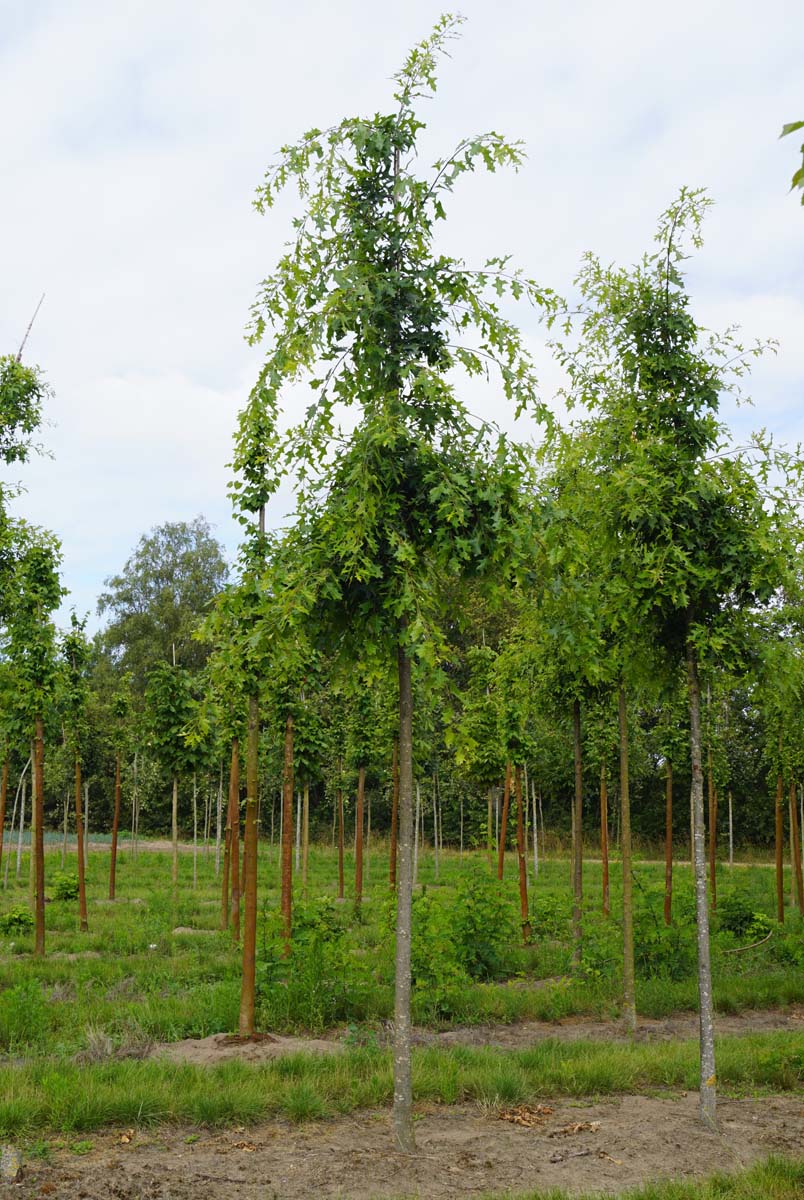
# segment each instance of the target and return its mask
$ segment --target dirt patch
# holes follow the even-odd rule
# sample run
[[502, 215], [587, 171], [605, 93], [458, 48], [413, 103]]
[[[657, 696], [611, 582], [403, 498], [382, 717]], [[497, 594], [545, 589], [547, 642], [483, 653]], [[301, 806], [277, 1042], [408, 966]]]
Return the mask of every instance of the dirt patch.
[[467, 1107], [420, 1110], [416, 1128], [418, 1154], [409, 1157], [394, 1151], [388, 1111], [365, 1112], [346, 1118], [297, 1127], [279, 1121], [220, 1133], [190, 1128], [115, 1132], [95, 1136], [93, 1150], [80, 1158], [60, 1149], [49, 1164], [27, 1163], [21, 1180], [5, 1194], [24, 1197], [84, 1198], [88, 1200], [195, 1200], [202, 1194], [206, 1200], [300, 1200], [304, 1197], [380, 1200], [414, 1196], [422, 1200], [457, 1200], [487, 1191], [563, 1188], [572, 1193], [593, 1191], [611, 1194], [664, 1177], [695, 1178], [720, 1170], [736, 1171], [772, 1153], [800, 1154], [804, 1138], [804, 1104], [791, 1096], [719, 1102], [720, 1133], [710, 1133], [697, 1122], [697, 1094], [670, 1098], [627, 1096], [604, 1102], [550, 1104], [533, 1125], [499, 1119], [499, 1111]]
[[220, 1033], [200, 1039], [186, 1039], [172, 1043], [158, 1043], [151, 1050], [149, 1057], [155, 1058], [160, 1057], [176, 1062], [205, 1066], [211, 1066], [234, 1059], [251, 1063], [258, 1063], [295, 1053], [311, 1053], [332, 1054], [342, 1051], [342, 1044], [336, 1041], [258, 1034], [251, 1038], [243, 1038], [233, 1035]]
[[[620, 1021], [596, 1021], [585, 1018], [568, 1018], [554, 1022], [529, 1021], [510, 1025], [481, 1025], [457, 1028], [439, 1033], [416, 1029], [416, 1041], [422, 1045], [459, 1045], [491, 1046], [509, 1049], [525, 1048], [535, 1042], [549, 1038], [565, 1041], [587, 1040], [596, 1041], [631, 1041], [631, 1035]], [[717, 1036], [733, 1036], [776, 1031], [804, 1032], [804, 1006], [794, 1006], [786, 1009], [752, 1010], [739, 1014], [715, 1016], [715, 1031]], [[697, 1038], [699, 1030], [697, 1013], [680, 1013], [660, 1019], [639, 1018], [635, 1040], [640, 1042], [684, 1040]]]

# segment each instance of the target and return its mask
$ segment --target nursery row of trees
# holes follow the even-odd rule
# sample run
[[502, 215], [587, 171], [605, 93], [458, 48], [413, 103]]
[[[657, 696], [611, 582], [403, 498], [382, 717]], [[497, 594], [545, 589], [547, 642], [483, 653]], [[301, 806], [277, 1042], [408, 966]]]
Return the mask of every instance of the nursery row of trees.
[[[292, 937], [294, 806], [302, 793], [302, 828], [324, 807], [344, 845], [344, 799], [354, 799], [355, 899], [358, 904], [368, 785], [390, 834], [392, 883], [397, 893], [394, 1118], [398, 1145], [412, 1149], [410, 1054], [410, 923], [418, 796], [429, 797], [433, 840], [504, 848], [512, 795], [527, 934], [525, 827], [544, 820], [571, 832], [576, 957], [583, 937], [583, 843], [591, 822], [605, 857], [611, 793], [623, 870], [624, 1012], [634, 1025], [631, 828], [691, 843], [695, 867], [701, 1013], [701, 1113], [714, 1124], [716, 1092], [708, 924], [719, 805], [735, 803], [741, 833], [767, 835], [768, 776], [775, 786], [774, 837], [781, 856], [786, 818], [801, 880], [796, 790], [802, 773], [797, 718], [802, 688], [800, 462], [763, 436], [735, 448], [717, 412], [764, 347], [703, 331], [692, 316], [681, 266], [700, 241], [707, 198], [685, 188], [660, 220], [654, 251], [626, 270], [585, 257], [571, 304], [500, 256], [477, 266], [438, 251], [436, 233], [451, 194], [466, 173], [519, 166], [523, 148], [495, 133], [469, 137], [425, 174], [418, 174], [419, 104], [434, 93], [437, 63], [460, 23], [446, 15], [397, 75], [393, 111], [309, 132], [281, 152], [256, 195], [262, 212], [291, 184], [304, 202], [287, 252], [260, 287], [250, 332], [267, 357], [236, 428], [231, 495], [245, 534], [234, 583], [204, 526], [165, 527], [146, 540], [100, 602], [112, 623], [92, 648], [78, 618], [59, 642], [50, 618], [61, 597], [56, 546], [46, 536], [9, 523], [4, 568], [3, 733], [17, 769], [33, 736], [37, 952], [44, 951], [44, 738], [73, 767], [74, 818], [79, 829], [90, 748], [98, 779], [113, 758], [111, 893], [124, 782], [137, 828], [141, 792], [157, 819], [156, 791], [168, 779], [176, 884], [181, 787], [190, 789], [197, 824], [199, 782], [208, 829], [225, 753], [229, 769], [223, 865], [223, 920], [242, 921], [243, 975], [240, 1033], [253, 1034], [258, 820], [281, 826], [281, 907], [287, 945]], [[534, 362], [513, 315], [518, 302], [534, 309], [566, 378], [560, 398], [571, 414], [562, 427], [540, 394]], [[472, 414], [463, 396], [473, 379], [492, 381], [502, 401], [537, 418], [544, 431], [539, 447], [523, 446]], [[286, 529], [269, 533], [265, 509], [287, 476], [295, 483], [295, 511]], [[173, 539], [185, 572], [167, 570], [158, 551]], [[313, 393], [300, 421], [294, 417], [303, 386]], [[672, 804], [680, 786], [689, 787], [691, 803]], [[18, 453], [13, 414], [7, 462]], [[705, 796], [707, 777], [710, 859], [707, 864]]]

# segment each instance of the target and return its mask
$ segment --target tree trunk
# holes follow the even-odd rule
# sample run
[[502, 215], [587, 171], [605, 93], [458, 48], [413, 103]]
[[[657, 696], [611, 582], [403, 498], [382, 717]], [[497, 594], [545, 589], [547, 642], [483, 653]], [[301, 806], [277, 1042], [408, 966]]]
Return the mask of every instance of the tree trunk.
[[493, 853], [493, 811], [494, 789], [490, 788], [487, 794], [487, 853], [489, 865], [491, 868]]
[[418, 866], [420, 831], [420, 817], [421, 801], [419, 784], [417, 782], [416, 787], [415, 822], [414, 842], [413, 851], [413, 885], [416, 885], [418, 878]]
[[109, 886], [109, 900], [115, 900], [116, 871], [118, 840], [121, 800], [121, 753], [119, 748], [116, 753], [113, 818], [112, 829]]
[[305, 782], [303, 789], [302, 835], [302, 889], [304, 898], [307, 899], [309, 856], [309, 783]]
[[197, 889], [197, 869], [198, 847], [198, 816], [197, 793], [197, 775], [194, 771], [193, 777], [192, 800], [193, 832], [193, 890]]
[[716, 839], [717, 833], [716, 800], [713, 771], [711, 745], [708, 749], [708, 789], [709, 811], [709, 871], [712, 912], [716, 911]]
[[524, 827], [524, 818], [527, 795], [523, 799], [522, 774], [522, 768], [517, 766], [515, 770], [515, 796], [517, 807], [517, 849], [519, 880], [520, 910], [523, 943], [527, 945], [531, 939], [531, 927], [529, 919], [527, 881], [527, 872]]
[[398, 740], [395, 738], [393, 748], [392, 773], [392, 804], [390, 838], [389, 882], [392, 889], [396, 889], [397, 869], [398, 810], [399, 798], [399, 775], [398, 752]]
[[296, 811], [295, 834], [295, 867], [297, 874], [301, 871], [301, 838], [302, 796], [300, 791], [296, 796]]
[[572, 925], [573, 947], [573, 963], [580, 966], [582, 949], [582, 912], [583, 890], [582, 877], [583, 861], [582, 820], [583, 788], [580, 700], [576, 699], [573, 703], [574, 788], [572, 853], [573, 867], [572, 873], [573, 893]]
[[[13, 842], [17, 810], [21, 794], [23, 794], [26, 786], [25, 779], [26, 772], [31, 764], [30, 757], [25, 765], [18, 781], [12, 812], [10, 827], [10, 836], [9, 849], [6, 855], [6, 862], [3, 879], [3, 889], [6, 890], [8, 885], [8, 878], [11, 856], [11, 846]], [[17, 866], [19, 875], [19, 865], [21, 854], [21, 834], [17, 849]]]
[[250, 1037], [254, 1035], [257, 912], [258, 772], [259, 740], [259, 723], [258, 698], [252, 694], [249, 698], [246, 773], [246, 802], [244, 844], [244, 906], [241, 999], [239, 1021], [239, 1033], [241, 1037]]
[[354, 902], [355, 910], [359, 912], [362, 900], [363, 878], [363, 849], [364, 817], [365, 771], [365, 766], [360, 766], [358, 770], [357, 796], [355, 820], [355, 871]]
[[344, 816], [343, 791], [340, 782], [342, 771], [342, 763], [339, 758], [338, 765], [338, 771], [339, 785], [336, 790], [337, 815], [338, 825], [337, 835], [338, 843], [338, 899], [344, 899]]
[[701, 723], [701, 700], [696, 649], [688, 639], [686, 652], [689, 700], [692, 786], [691, 790], [694, 826], [694, 854], [697, 933], [700, 1040], [700, 1117], [703, 1123], [712, 1129], [716, 1128], [716, 1080], [712, 986], [709, 929], [709, 916], [707, 891]]
[[283, 829], [281, 875], [281, 908], [285, 955], [289, 955], [290, 951], [292, 930], [292, 891], [293, 845], [294, 741], [294, 724], [292, 714], [287, 714], [286, 721], [284, 743], [283, 778]]
[[783, 780], [781, 772], [777, 777], [775, 804], [775, 855], [777, 910], [777, 919], [780, 923], [784, 923], [784, 894], [783, 865], [784, 832], [783, 823]]
[[733, 797], [731, 788], [728, 793], [728, 810], [729, 832], [729, 867], [733, 868], [734, 857], [733, 856], [734, 847], [733, 832]]
[[174, 773], [172, 788], [172, 882], [175, 893], [178, 883], [178, 778]]
[[19, 881], [21, 873], [22, 849], [24, 832], [24, 827], [27, 792], [27, 783], [23, 776], [19, 827], [18, 831], [16, 865], [16, 879]]
[[439, 823], [438, 796], [436, 778], [434, 775], [433, 786], [433, 820], [434, 842], [434, 878], [437, 883], [439, 879]]
[[668, 927], [672, 922], [673, 863], [673, 775], [672, 764], [668, 758], [667, 762], [666, 785], [665, 823], [665, 874], [664, 919], [665, 923]]
[[232, 938], [235, 943], [240, 942], [240, 905], [241, 895], [240, 862], [240, 772], [239, 739], [235, 737], [232, 742], [232, 756], [230, 772], [230, 819], [231, 823], [230, 856], [231, 906], [230, 919]]
[[89, 785], [88, 781], [84, 781], [83, 790], [84, 820], [84, 854], [85, 862], [88, 862], [90, 849], [89, 840]]
[[507, 827], [510, 802], [511, 780], [511, 763], [509, 760], [506, 764], [503, 799], [503, 803], [500, 827], [498, 850], [498, 863], [497, 868], [498, 880], [502, 880], [504, 875], [504, 860], [507, 837]]
[[800, 913], [804, 913], [804, 879], [802, 875], [802, 869], [800, 836], [796, 798], [796, 788], [795, 781], [791, 779], [790, 788], [790, 810], [791, 814], [790, 823], [791, 834], [790, 838], [791, 846], [792, 869], [795, 881], [796, 902]]
[[531, 781], [531, 796], [533, 820], [533, 861], [534, 879], [538, 879], [539, 867], [539, 826], [536, 795], [535, 781]]
[[630, 809], [629, 753], [626, 698], [625, 688], [621, 684], [618, 694], [618, 710], [620, 753], [620, 794], [623, 915], [623, 1010], [626, 1027], [633, 1034], [636, 1030], [633, 912], [632, 886], [632, 859]]
[[4, 829], [6, 814], [8, 784], [9, 768], [9, 761], [7, 755], [4, 760], [2, 772], [2, 779], [0, 782], [0, 869], [2, 865], [4, 839]]
[[610, 914], [610, 892], [608, 838], [608, 798], [606, 764], [602, 761], [600, 780], [600, 820], [602, 875], [602, 912], [607, 918]]
[[74, 788], [77, 842], [77, 861], [79, 900], [80, 932], [88, 932], [88, 919], [85, 880], [85, 866], [83, 840], [81, 834], [81, 817], [82, 777], [80, 757], [76, 753], [74, 767], [75, 779]]
[[217, 879], [220, 875], [221, 861], [221, 848], [222, 832], [223, 810], [222, 798], [223, 794], [223, 765], [221, 762], [219, 776], [219, 786], [217, 795], [216, 814], [216, 833], [215, 856], [215, 873]]
[[33, 808], [33, 823], [35, 827], [35, 845], [31, 847], [35, 862], [35, 939], [34, 956], [43, 958], [45, 951], [45, 894], [43, 823], [44, 763], [44, 746], [43, 719], [39, 714], [35, 720]]
[[410, 1014], [411, 984], [412, 849], [413, 831], [413, 703], [410, 659], [404, 645], [400, 643], [398, 650], [399, 710], [399, 833], [395, 973], [394, 1068], [393, 1126], [397, 1149], [407, 1153], [415, 1152], [415, 1144], [412, 1114], [411, 1031]]

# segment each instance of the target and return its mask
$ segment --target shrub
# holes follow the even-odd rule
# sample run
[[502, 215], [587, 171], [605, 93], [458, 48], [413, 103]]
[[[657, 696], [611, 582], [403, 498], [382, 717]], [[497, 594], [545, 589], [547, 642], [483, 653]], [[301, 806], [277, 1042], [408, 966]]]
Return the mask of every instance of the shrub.
[[0, 933], [6, 934], [30, 932], [34, 926], [34, 916], [27, 906], [21, 904], [15, 906], [0, 916]]
[[77, 900], [79, 893], [78, 875], [59, 871], [53, 874], [49, 889], [54, 900], [61, 901]]
[[756, 940], [766, 935], [772, 927], [772, 923], [765, 913], [756, 909], [754, 903], [745, 893], [735, 890], [720, 897], [718, 903], [718, 916], [720, 928], [735, 935], [736, 937]]
[[411, 951], [411, 969], [417, 1007], [421, 1014], [436, 1018], [450, 1016], [459, 1005], [461, 994], [469, 978], [462, 962], [461, 949], [456, 940], [454, 913], [442, 897], [434, 897], [424, 892], [413, 900]]
[[514, 919], [514, 911], [499, 882], [484, 869], [477, 867], [466, 873], [459, 883], [453, 904], [453, 929], [459, 961], [467, 973], [474, 979], [486, 980], [497, 978], [510, 972], [511, 947], [516, 943], [518, 931]]

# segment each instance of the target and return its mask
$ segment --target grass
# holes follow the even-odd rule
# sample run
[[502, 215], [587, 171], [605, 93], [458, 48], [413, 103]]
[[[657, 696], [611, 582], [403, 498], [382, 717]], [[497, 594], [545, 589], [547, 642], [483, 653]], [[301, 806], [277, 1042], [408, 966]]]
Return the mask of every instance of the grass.
[[[390, 1105], [393, 1092], [391, 1053], [364, 1047], [329, 1056], [300, 1053], [257, 1065], [234, 1060], [210, 1068], [155, 1060], [127, 1060], [89, 1064], [41, 1059], [0, 1069], [0, 1137], [29, 1135], [42, 1130], [79, 1134], [110, 1125], [146, 1125], [172, 1121], [209, 1125], [252, 1122], [278, 1116], [301, 1121]], [[692, 1090], [697, 1086], [697, 1048], [695, 1042], [625, 1044], [545, 1041], [521, 1051], [457, 1046], [414, 1051], [414, 1093], [416, 1101], [448, 1105], [474, 1101], [485, 1105], [526, 1103], [557, 1096], [585, 1097], [649, 1091]], [[804, 1085], [804, 1034], [776, 1033], [718, 1040], [720, 1086], [729, 1093], [795, 1091]]]
[[[804, 1161], [794, 1162], [773, 1156], [765, 1162], [733, 1175], [717, 1174], [706, 1180], [689, 1182], [661, 1181], [618, 1193], [619, 1200], [800, 1200], [804, 1193]], [[479, 1200], [569, 1200], [570, 1194], [562, 1190], [505, 1193], [484, 1193]], [[572, 1200], [600, 1200], [602, 1192], [572, 1193]]]

